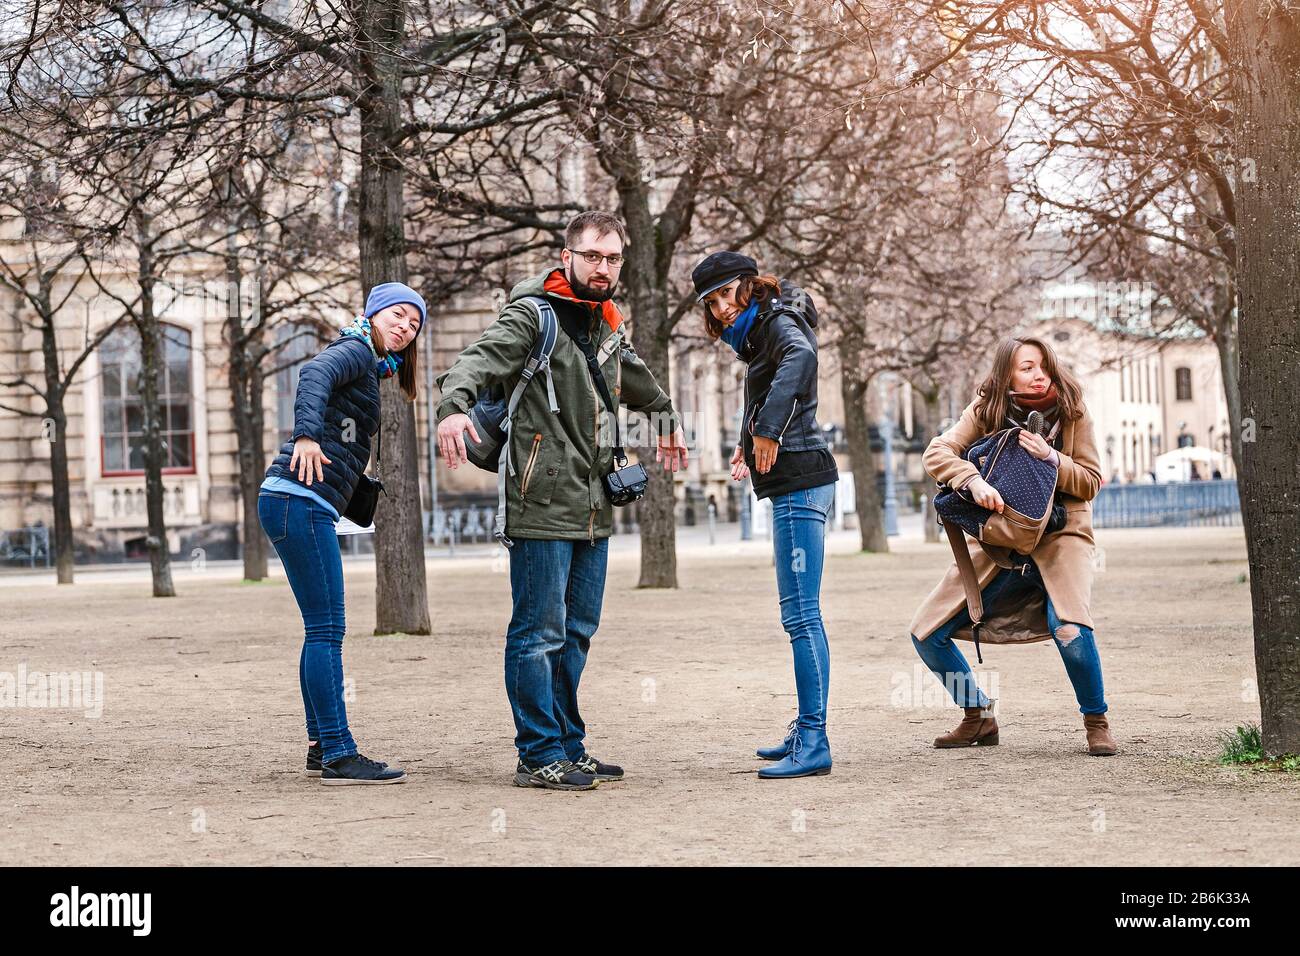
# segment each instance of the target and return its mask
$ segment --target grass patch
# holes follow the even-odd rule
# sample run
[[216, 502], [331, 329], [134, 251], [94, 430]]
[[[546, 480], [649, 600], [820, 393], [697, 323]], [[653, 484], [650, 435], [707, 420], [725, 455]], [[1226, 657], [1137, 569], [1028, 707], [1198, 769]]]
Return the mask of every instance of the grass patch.
[[1264, 752], [1260, 727], [1256, 724], [1248, 724], [1244, 726], [1238, 726], [1235, 731], [1222, 734], [1220, 738], [1221, 752], [1218, 762], [1222, 765], [1244, 766], [1256, 770], [1273, 770], [1300, 775], [1300, 755], [1291, 754], [1273, 758], [1267, 757]]

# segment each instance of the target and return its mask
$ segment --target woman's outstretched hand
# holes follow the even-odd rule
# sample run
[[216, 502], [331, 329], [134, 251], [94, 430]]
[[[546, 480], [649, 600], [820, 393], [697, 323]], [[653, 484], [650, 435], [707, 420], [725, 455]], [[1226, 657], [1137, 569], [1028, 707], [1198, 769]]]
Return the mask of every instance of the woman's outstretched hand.
[[731, 470], [731, 478], [736, 481], [742, 481], [749, 476], [749, 469], [743, 454], [743, 449], [741, 445], [737, 445], [730, 460]]
[[318, 482], [323, 482], [323, 466], [333, 462], [325, 456], [318, 442], [306, 437], [300, 437], [295, 442], [290, 464], [290, 472], [296, 472], [299, 481], [310, 487], [314, 478]]

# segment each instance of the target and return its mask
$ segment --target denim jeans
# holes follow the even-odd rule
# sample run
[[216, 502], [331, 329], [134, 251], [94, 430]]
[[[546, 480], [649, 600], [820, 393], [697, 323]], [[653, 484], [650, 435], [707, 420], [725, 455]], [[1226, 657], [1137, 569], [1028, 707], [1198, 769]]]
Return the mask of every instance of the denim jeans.
[[531, 769], [564, 759], [577, 760], [584, 755], [585, 726], [578, 709], [577, 693], [592, 638], [599, 624], [605, 586], [609, 538], [594, 541], [516, 538], [509, 552], [513, 612], [506, 636], [505, 684], [516, 727], [515, 743], [521, 761]]
[[[988, 698], [978, 687], [968, 662], [950, 637], [955, 631], [970, 624], [969, 612], [964, 604], [957, 614], [922, 641], [912, 636], [913, 644], [923, 661], [949, 691], [959, 707], [988, 707]], [[1100, 661], [1093, 629], [1077, 624], [1078, 635], [1064, 642], [1058, 634], [1062, 623], [1048, 594], [1046, 601], [1046, 613], [1049, 630], [1061, 656], [1082, 714], [1098, 714], [1107, 712]], [[1036, 566], [1030, 562], [1024, 575], [1012, 569], [1002, 569], [981, 592], [986, 614], [997, 602], [1024, 588], [1046, 589]]]
[[342, 644], [346, 629], [342, 564], [334, 520], [321, 505], [305, 497], [285, 493], [261, 492], [258, 499], [259, 521], [279, 556], [304, 621], [305, 637], [299, 664], [300, 687], [304, 703], [308, 741], [320, 741], [323, 763], [358, 753], [349, 731], [344, 701]]
[[833, 482], [773, 497], [772, 533], [782, 624], [790, 639], [793, 655], [798, 708], [798, 726], [825, 731], [829, 688], [829, 647], [820, 608], [820, 590], [824, 559], [827, 523], [833, 504], [836, 485]]

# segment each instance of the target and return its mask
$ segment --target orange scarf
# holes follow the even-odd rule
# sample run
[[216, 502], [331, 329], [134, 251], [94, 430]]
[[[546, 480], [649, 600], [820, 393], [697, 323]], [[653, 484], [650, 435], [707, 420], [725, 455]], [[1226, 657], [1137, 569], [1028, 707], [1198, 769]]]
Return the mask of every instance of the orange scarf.
[[1055, 382], [1049, 382], [1049, 387], [1041, 395], [1028, 391], [1024, 392], [1009, 390], [1010, 397], [1016, 404], [1026, 409], [1046, 412], [1055, 406], [1058, 401], [1058, 390]]
[[544, 282], [544, 292], [553, 295], [594, 308], [599, 307], [603, 319], [610, 329], [616, 331], [623, 319], [617, 307], [611, 299], [600, 302], [580, 299], [576, 297], [567, 278], [561, 269], [555, 269], [547, 277]]

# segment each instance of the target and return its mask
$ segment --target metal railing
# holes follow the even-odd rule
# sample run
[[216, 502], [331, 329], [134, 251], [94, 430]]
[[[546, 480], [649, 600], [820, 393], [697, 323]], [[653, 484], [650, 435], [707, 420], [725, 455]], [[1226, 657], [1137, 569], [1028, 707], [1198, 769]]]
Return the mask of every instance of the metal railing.
[[1241, 525], [1241, 513], [1236, 479], [1222, 479], [1152, 484], [1109, 484], [1102, 487], [1093, 502], [1093, 526], [1099, 528], [1175, 526]]

